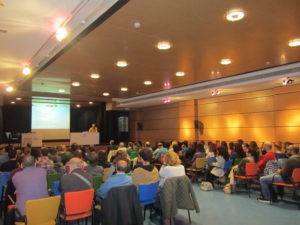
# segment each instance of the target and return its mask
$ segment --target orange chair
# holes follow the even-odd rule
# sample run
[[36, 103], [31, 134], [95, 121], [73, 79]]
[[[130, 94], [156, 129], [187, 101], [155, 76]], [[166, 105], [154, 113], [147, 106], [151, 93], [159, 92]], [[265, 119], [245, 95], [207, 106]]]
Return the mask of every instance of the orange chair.
[[92, 210], [94, 194], [94, 189], [90, 189], [88, 190], [81, 191], [75, 192], [68, 192], [64, 194], [64, 213], [60, 213], [60, 218], [67, 222], [73, 220], [77, 220], [86, 219], [85, 223], [87, 224], [87, 219], [92, 216]]
[[162, 154], [160, 157], [160, 163], [154, 163], [155, 166], [161, 167], [164, 163], [164, 161], [166, 154]]
[[293, 170], [292, 177], [292, 183], [272, 183], [272, 185], [281, 186], [289, 188], [294, 188], [293, 196], [295, 200], [296, 199], [298, 206], [299, 210], [300, 208], [299, 196], [298, 198], [297, 195], [297, 187], [299, 187], [300, 185], [300, 168], [296, 168]]
[[246, 175], [245, 176], [239, 175], [234, 175], [235, 178], [242, 179], [247, 181], [247, 188], [249, 196], [250, 199], [251, 195], [251, 182], [252, 180], [257, 178], [258, 170], [259, 169], [257, 164], [255, 163], [246, 163], [245, 171]]

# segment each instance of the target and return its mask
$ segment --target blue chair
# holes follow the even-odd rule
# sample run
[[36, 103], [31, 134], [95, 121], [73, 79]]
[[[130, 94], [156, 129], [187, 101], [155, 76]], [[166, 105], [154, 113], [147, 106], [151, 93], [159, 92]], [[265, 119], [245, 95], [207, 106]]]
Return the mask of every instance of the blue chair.
[[59, 183], [59, 181], [55, 181], [54, 183], [53, 181], [53, 196], [56, 196], [61, 195], [61, 191], [60, 193], [58, 188], [59, 186], [60, 181]]
[[231, 168], [233, 164], [233, 160], [227, 160], [226, 162], [225, 160], [224, 169], [225, 174], [228, 174], [229, 173]]
[[153, 203], [155, 203], [157, 195], [159, 185], [159, 181], [157, 182], [146, 185], [140, 185], [138, 186], [139, 192], [139, 197], [140, 205], [144, 207], [144, 219], [145, 221], [145, 217], [146, 209], [149, 205], [150, 207], [150, 217], [151, 219], [152, 207]]
[[0, 218], [2, 217], [2, 213], [4, 205], [5, 197], [5, 192], [7, 183], [9, 179], [10, 173], [11, 172], [0, 172]]

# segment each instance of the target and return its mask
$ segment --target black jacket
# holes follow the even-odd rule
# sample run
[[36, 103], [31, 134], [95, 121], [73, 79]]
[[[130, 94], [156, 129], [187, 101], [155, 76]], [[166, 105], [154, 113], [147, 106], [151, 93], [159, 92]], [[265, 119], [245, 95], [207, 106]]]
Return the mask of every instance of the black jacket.
[[102, 203], [102, 208], [103, 218], [102, 225], [143, 225], [143, 220], [142, 209], [139, 203], [137, 189], [135, 185], [126, 185], [128, 186], [116, 187], [111, 189], [107, 194]]

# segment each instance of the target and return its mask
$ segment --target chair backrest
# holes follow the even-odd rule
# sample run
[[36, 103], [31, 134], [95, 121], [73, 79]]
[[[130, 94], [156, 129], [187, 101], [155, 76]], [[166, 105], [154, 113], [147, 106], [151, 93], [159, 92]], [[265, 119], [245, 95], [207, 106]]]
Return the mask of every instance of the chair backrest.
[[225, 160], [224, 168], [224, 172], [227, 173], [229, 172], [232, 166], [233, 162], [233, 160], [227, 160], [226, 162]]
[[0, 201], [1, 203], [4, 198], [4, 193], [5, 189], [4, 188], [8, 181], [9, 180], [10, 172], [0, 172]]
[[104, 168], [102, 180], [104, 183], [106, 181], [108, 177], [107, 178], [108, 174], [110, 168]]
[[92, 204], [94, 196], [94, 189], [89, 189], [87, 190], [75, 192], [69, 192], [65, 193], [64, 198], [65, 196], [65, 213], [68, 217], [68, 215], [81, 214], [91, 211], [92, 207]]
[[59, 181], [59, 174], [57, 173], [53, 174], [48, 174], [47, 177], [48, 190], [53, 191], [53, 184], [55, 181]]
[[238, 158], [234, 159], [233, 167], [235, 165], [239, 165], [239, 164], [243, 158]]
[[99, 188], [102, 182], [102, 176], [93, 176], [93, 187], [95, 191]]
[[292, 179], [295, 184], [300, 184], [300, 168], [294, 168], [292, 175]]
[[246, 176], [253, 176], [257, 175], [258, 171], [258, 167], [257, 163], [246, 163], [245, 170]]
[[157, 182], [146, 185], [139, 185], [138, 191], [139, 195], [139, 200], [141, 205], [145, 205], [150, 204], [155, 202], [158, 190], [159, 185], [159, 181], [157, 181]]
[[36, 225], [47, 224], [51, 224], [55, 225], [55, 220], [57, 216], [60, 202], [61, 198], [60, 196], [57, 196], [53, 197], [40, 199], [30, 200], [29, 199], [26, 203], [26, 217], [27, 225]]
[[61, 195], [61, 191], [60, 193], [58, 186], [59, 188], [59, 184], [60, 182], [59, 181], [55, 181], [54, 183], [53, 181], [53, 195], [56, 196]]
[[139, 153], [138, 151], [131, 151], [129, 155], [130, 157], [130, 159], [134, 159], [134, 158], [138, 157]]
[[202, 158], [196, 158], [196, 167], [197, 169], [201, 169], [205, 168], [206, 164], [206, 158], [204, 157], [200, 157]]

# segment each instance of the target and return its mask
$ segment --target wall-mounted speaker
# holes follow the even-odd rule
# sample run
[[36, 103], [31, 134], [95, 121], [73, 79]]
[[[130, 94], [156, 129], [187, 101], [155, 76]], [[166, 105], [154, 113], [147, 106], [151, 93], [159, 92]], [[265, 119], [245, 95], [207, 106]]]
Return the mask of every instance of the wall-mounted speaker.
[[139, 122], [137, 124], [137, 130], [143, 130], [143, 123]]

